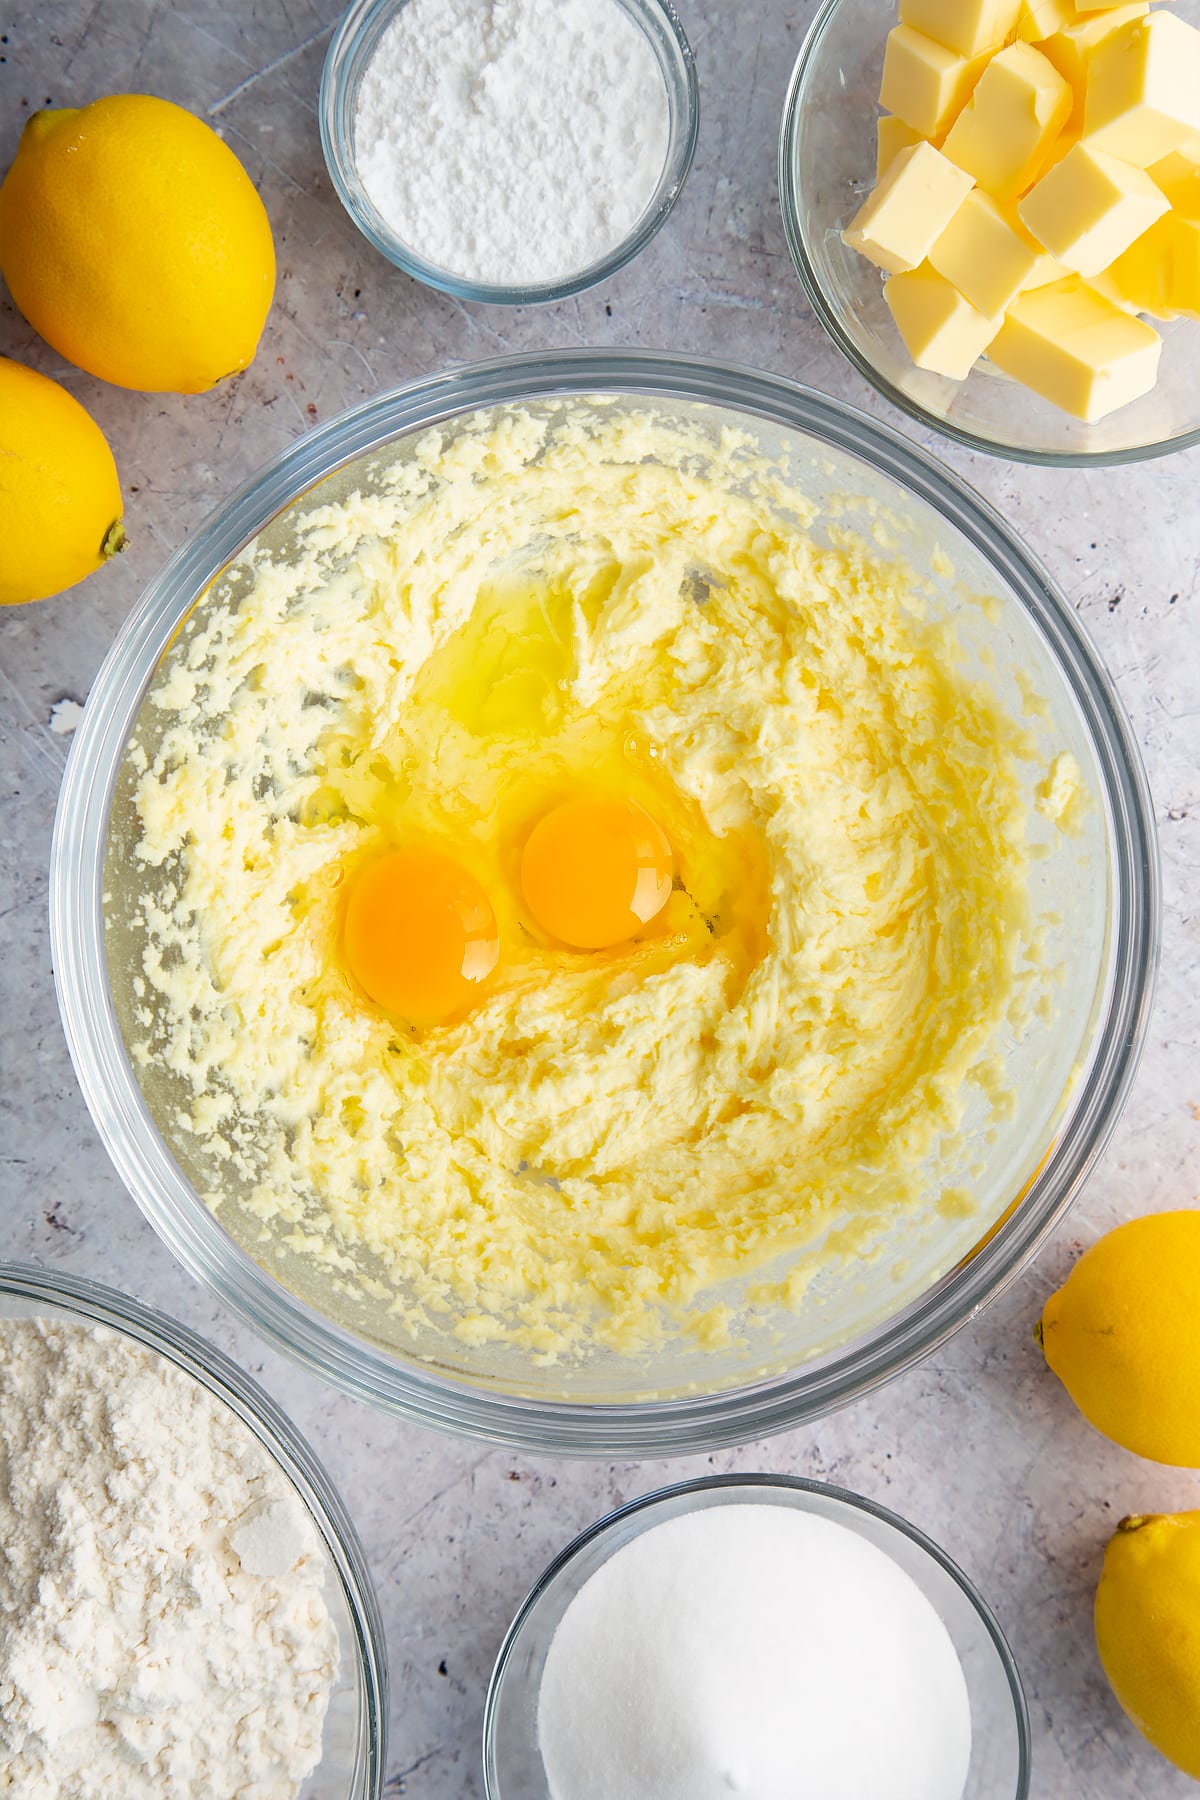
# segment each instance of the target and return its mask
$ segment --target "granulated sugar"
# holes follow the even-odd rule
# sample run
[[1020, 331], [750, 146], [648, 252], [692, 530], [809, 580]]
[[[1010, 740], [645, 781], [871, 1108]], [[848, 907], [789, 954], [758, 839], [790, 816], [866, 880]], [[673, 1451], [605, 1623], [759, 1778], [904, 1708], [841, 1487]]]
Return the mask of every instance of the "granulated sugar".
[[628, 235], [657, 189], [670, 138], [668, 97], [654, 51], [642, 31], [615, 0], [409, 0], [383, 34], [364, 74], [357, 99], [354, 138], [359, 175], [378, 212], [411, 250], [446, 271], [479, 283], [511, 286], [563, 280], [600, 259]]
[[588, 1580], [566, 1611], [550, 1645], [539, 1698], [538, 1737], [553, 1800], [795, 1800], [962, 1800], [970, 1756], [970, 1709], [962, 1668], [946, 1627], [914, 1581], [884, 1552], [833, 1520], [777, 1506], [736, 1503], [709, 1507], [665, 1522], [624, 1546]]

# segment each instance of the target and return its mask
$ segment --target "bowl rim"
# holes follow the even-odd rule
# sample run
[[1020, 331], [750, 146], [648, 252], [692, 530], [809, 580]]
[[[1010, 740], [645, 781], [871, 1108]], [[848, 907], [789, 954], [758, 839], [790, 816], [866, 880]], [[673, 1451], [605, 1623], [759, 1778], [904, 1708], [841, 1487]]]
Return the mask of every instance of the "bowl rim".
[[[667, 157], [654, 192], [630, 232], [603, 256], [570, 275], [547, 281], [513, 284], [476, 281], [428, 261], [394, 234], [372, 203], [358, 175], [353, 136], [352, 100], [361, 71], [390, 20], [410, 0], [354, 0], [334, 31], [323, 64], [317, 108], [323, 155], [333, 187], [351, 220], [379, 254], [414, 280], [459, 299], [498, 305], [525, 305], [557, 302], [599, 284], [632, 261], [657, 234], [678, 201], [694, 158], [699, 133], [700, 97], [694, 54], [672, 0], [614, 0], [651, 43], [667, 92], [670, 132]], [[648, 14], [661, 22], [661, 30], [647, 24]]]
[[231, 1410], [267, 1452], [300, 1496], [318, 1528], [345, 1600], [352, 1627], [360, 1716], [360, 1732], [348, 1800], [380, 1800], [386, 1771], [389, 1679], [385, 1631], [365, 1552], [342, 1498], [307, 1440], [266, 1390], [213, 1344], [169, 1315], [91, 1278], [0, 1258], [0, 1293], [105, 1327], [161, 1356]]
[[838, 10], [855, 0], [824, 0], [803, 39], [792, 70], [782, 112], [777, 155], [777, 182], [783, 229], [791, 259], [815, 315], [834, 345], [874, 390], [916, 423], [973, 451], [1031, 465], [1061, 468], [1113, 467], [1157, 459], [1200, 444], [1200, 425], [1154, 442], [1114, 450], [1043, 450], [976, 433], [929, 409], [888, 379], [847, 333], [829, 300], [809, 251], [802, 226], [795, 140], [802, 108], [801, 97], [809, 67], [821, 48], [824, 36]]
[[[750, 1499], [757, 1493], [790, 1494], [797, 1510], [808, 1510], [799, 1497], [816, 1495], [852, 1512], [863, 1513], [907, 1539], [948, 1575], [973, 1607], [993, 1645], [1008, 1684], [1018, 1741], [1018, 1777], [1012, 1800], [1028, 1800], [1031, 1779], [1032, 1743], [1028, 1706], [1015, 1655], [993, 1611], [975, 1584], [939, 1544], [914, 1524], [884, 1505], [839, 1485], [805, 1477], [765, 1472], [713, 1474], [661, 1487], [616, 1507], [575, 1536], [550, 1562], [523, 1599], [503, 1639], [489, 1679], [483, 1719], [483, 1775], [486, 1800], [504, 1800], [498, 1785], [495, 1755], [502, 1682], [534, 1610], [586, 1549], [638, 1514], [657, 1511], [687, 1497], [697, 1496], [702, 1508], [713, 1493], [743, 1490]], [[653, 1526], [653, 1519], [647, 1519], [637, 1535]]]
[[[928, 1354], [1013, 1281], [1074, 1200], [1111, 1134], [1137, 1067], [1148, 1025], [1160, 936], [1159, 855], [1149, 788], [1135, 739], [1110, 677], [1079, 619], [1046, 572], [990, 505], [932, 456], [851, 406], [781, 377], [675, 354], [565, 350], [498, 359], [426, 376], [362, 402], [292, 443], [254, 474], [177, 548], [127, 617], [95, 679], [69, 754], [55, 820], [50, 862], [50, 937], [56, 988], [67, 1043], [88, 1109], [117, 1172], [151, 1224], [190, 1273], [267, 1339], [346, 1391], [414, 1421], [510, 1448], [599, 1457], [712, 1451], [792, 1427], [861, 1397]], [[797, 1369], [699, 1395], [597, 1404], [532, 1398], [396, 1358], [346, 1331], [293, 1295], [234, 1242], [185, 1180], [148, 1114], [124, 1046], [107, 982], [103, 913], [104, 850], [108, 814], [127, 738], [160, 655], [210, 579], [278, 510], [335, 469], [418, 426], [424, 429], [483, 408], [572, 395], [612, 395], [715, 405], [798, 431], [865, 461], [926, 504], [967, 541], [1031, 615], [1056, 659], [1087, 727], [1112, 825], [1109, 850], [1114, 893], [1110, 994], [1071, 1116], [1021, 1199], [965, 1258], [908, 1307], [865, 1336]]]

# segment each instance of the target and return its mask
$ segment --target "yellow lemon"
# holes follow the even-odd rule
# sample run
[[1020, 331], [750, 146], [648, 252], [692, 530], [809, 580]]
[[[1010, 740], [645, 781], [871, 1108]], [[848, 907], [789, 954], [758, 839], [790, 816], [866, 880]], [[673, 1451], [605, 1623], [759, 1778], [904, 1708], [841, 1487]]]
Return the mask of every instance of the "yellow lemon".
[[1200, 1211], [1170, 1211], [1137, 1218], [1113, 1230], [1084, 1253], [1061, 1288], [1046, 1303], [1039, 1332], [1046, 1359], [1084, 1415], [1102, 1433], [1136, 1454], [1164, 1463], [1200, 1468]]
[[124, 387], [154, 391], [199, 392], [248, 365], [254, 355], [274, 290], [275, 260], [269, 221], [259, 196], [232, 151], [199, 118], [167, 101], [145, 95], [116, 95], [79, 109], [54, 109], [31, 116], [0, 192], [0, 271], [25, 319], [64, 357], [94, 375]]
[[12, 360], [0, 356], [0, 606], [45, 598], [82, 580], [123, 545], [122, 504], [116, 467], [106, 439], [85, 409], [56, 382]]
[[1100, 1660], [1119, 1703], [1151, 1743], [1189, 1776], [1200, 1779], [1200, 1511], [1126, 1518], [1109, 1543], [1095, 1600], [1095, 1631]]

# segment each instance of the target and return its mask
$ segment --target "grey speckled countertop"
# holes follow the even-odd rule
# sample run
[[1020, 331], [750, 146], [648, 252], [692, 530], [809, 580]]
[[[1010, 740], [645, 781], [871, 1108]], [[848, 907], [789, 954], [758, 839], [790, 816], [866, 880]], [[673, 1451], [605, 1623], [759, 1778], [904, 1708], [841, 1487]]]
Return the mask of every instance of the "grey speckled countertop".
[[888, 1503], [933, 1535], [983, 1588], [1010, 1636], [1026, 1682], [1034, 1727], [1036, 1800], [1182, 1799], [1197, 1790], [1144, 1745], [1111, 1700], [1091, 1647], [1090, 1602], [1104, 1539], [1122, 1513], [1200, 1506], [1200, 1476], [1153, 1467], [1106, 1444], [1080, 1418], [1032, 1345], [1030, 1326], [1080, 1246], [1121, 1218], [1198, 1200], [1200, 895], [1200, 452], [1114, 472], [1043, 472], [937, 448], [1026, 537], [1067, 593], [1110, 668], [1147, 760], [1164, 856], [1165, 916], [1162, 970], [1148, 1048], [1125, 1115], [1082, 1200], [1031, 1272], [937, 1355], [867, 1401], [821, 1424], [711, 1459], [608, 1465], [558, 1463], [486, 1452], [402, 1425], [340, 1397], [268, 1349], [184, 1277], [122, 1189], [94, 1133], [72, 1073], [57, 1015], [47, 935], [47, 857], [73, 699], [82, 702], [114, 632], [165, 555], [235, 485], [303, 430], [380, 388], [460, 361], [548, 346], [644, 344], [715, 356], [798, 377], [905, 427], [839, 359], [809, 314], [786, 255], [775, 195], [775, 139], [788, 73], [812, 7], [783, 0], [678, 0], [701, 70], [703, 119], [697, 160], [678, 210], [651, 248], [610, 283], [557, 307], [512, 311], [464, 305], [405, 280], [360, 239], [333, 195], [321, 158], [314, 101], [335, 0], [56, 0], [0, 0], [0, 161], [6, 168], [27, 111], [129, 89], [168, 96], [216, 122], [260, 186], [275, 228], [281, 270], [276, 301], [257, 360], [244, 378], [206, 397], [144, 396], [109, 388], [61, 364], [0, 294], [0, 350], [65, 380], [107, 430], [123, 475], [132, 545], [118, 563], [75, 592], [0, 619], [0, 1254], [98, 1277], [165, 1308], [220, 1344], [266, 1384], [308, 1434], [342, 1489], [368, 1549], [388, 1629], [394, 1695], [388, 1795], [440, 1800], [478, 1797], [481, 1712], [490, 1662], [518, 1601], [555, 1549], [615, 1502], [709, 1468], [795, 1472], [832, 1479]]

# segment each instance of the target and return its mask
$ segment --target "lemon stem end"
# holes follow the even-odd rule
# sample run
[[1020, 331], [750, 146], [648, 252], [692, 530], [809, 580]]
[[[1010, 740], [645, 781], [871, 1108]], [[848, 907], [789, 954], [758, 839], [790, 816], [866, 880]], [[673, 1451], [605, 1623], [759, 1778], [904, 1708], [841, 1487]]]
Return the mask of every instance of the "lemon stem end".
[[21, 144], [33, 144], [44, 137], [66, 119], [75, 115], [79, 108], [50, 107], [40, 109], [28, 117], [22, 131]]

